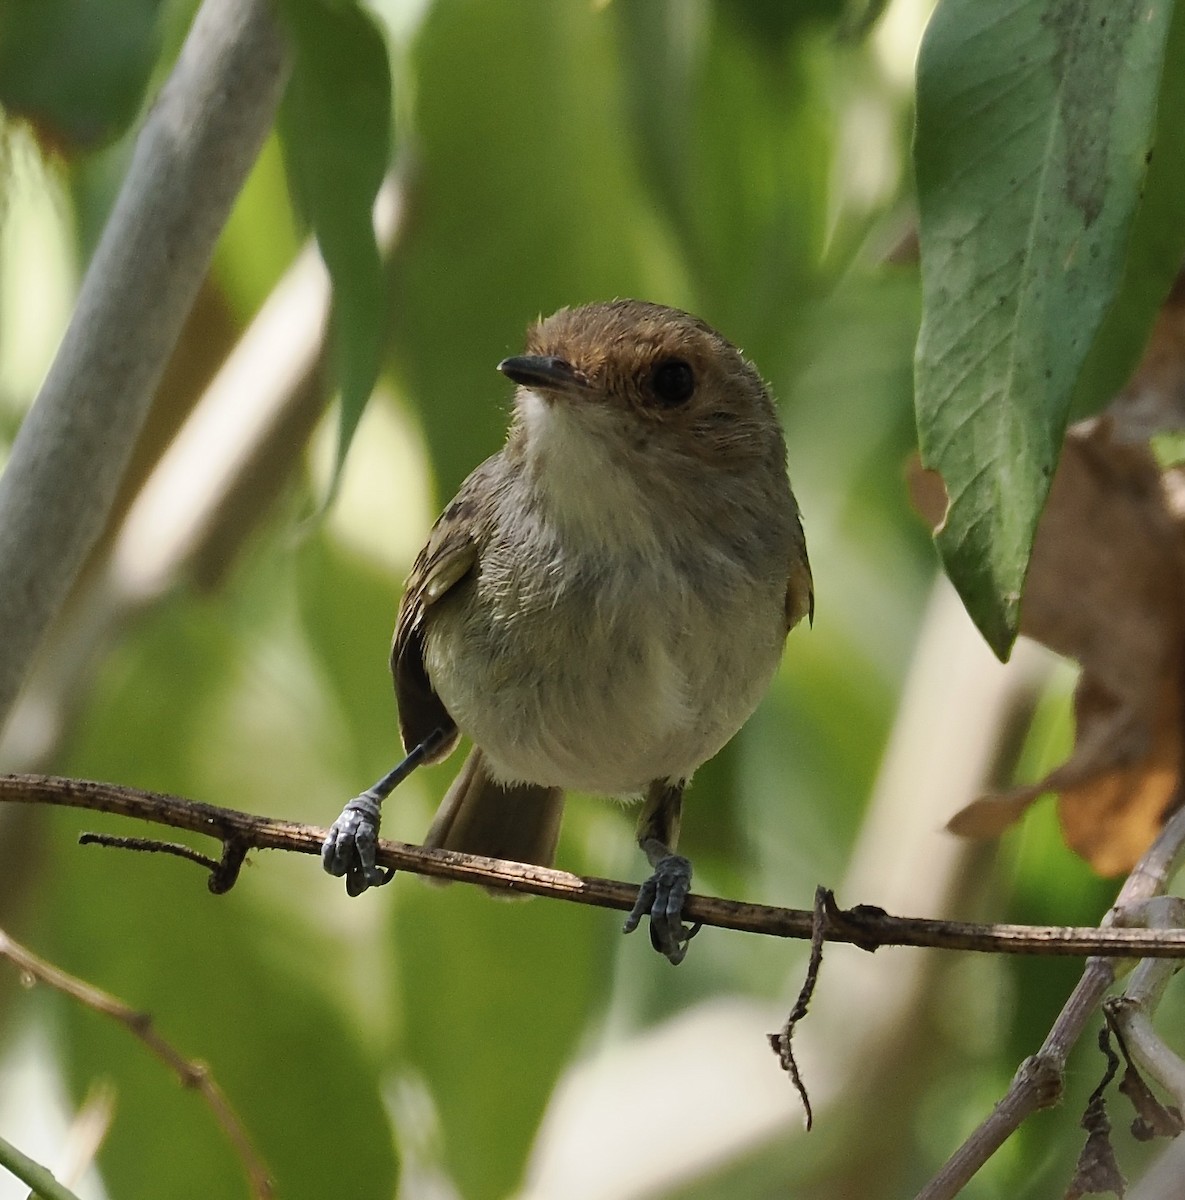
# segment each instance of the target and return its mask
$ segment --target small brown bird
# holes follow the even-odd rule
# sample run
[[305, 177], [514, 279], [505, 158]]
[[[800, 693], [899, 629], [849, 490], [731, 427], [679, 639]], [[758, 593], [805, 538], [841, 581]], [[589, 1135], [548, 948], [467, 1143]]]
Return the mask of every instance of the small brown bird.
[[626, 924], [627, 933], [649, 912], [652, 943], [673, 962], [681, 961], [691, 934], [680, 913], [692, 879], [689, 862], [675, 853], [684, 787], [697, 767], [717, 753], [753, 712], [776, 670], [787, 631], [813, 611], [812, 580], [798, 510], [787, 476], [784, 439], [775, 408], [758, 374], [734, 346], [695, 316], [649, 302], [623, 300], [561, 310], [532, 328], [525, 356], [504, 359], [498, 369], [518, 385], [507, 444], [472, 473], [437, 522], [408, 579], [394, 635], [392, 666], [407, 760], [347, 806], [322, 848], [326, 871], [345, 876], [351, 895], [391, 877], [374, 865], [380, 801], [418, 763], [439, 761], [467, 734], [474, 746], [442, 803], [424, 844], [545, 865], [553, 860], [566, 789], [644, 799], [636, 836], [653, 869]]

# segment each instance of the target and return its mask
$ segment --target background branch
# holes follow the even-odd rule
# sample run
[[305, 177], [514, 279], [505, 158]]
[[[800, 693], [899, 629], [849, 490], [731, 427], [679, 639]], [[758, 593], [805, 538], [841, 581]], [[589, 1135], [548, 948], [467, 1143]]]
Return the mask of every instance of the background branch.
[[[108, 993], [66, 972], [34, 954], [0, 930], [0, 957], [6, 958], [24, 975], [58, 990], [97, 1012], [112, 1018], [124, 1026], [176, 1075], [183, 1086], [198, 1091], [242, 1162], [250, 1183], [252, 1196], [259, 1200], [267, 1200], [275, 1194], [270, 1174], [226, 1097], [205, 1065], [187, 1059], [156, 1031], [150, 1014], [135, 1009]], [[45, 1168], [39, 1168], [54, 1186], [48, 1189], [44, 1177], [30, 1178], [24, 1173], [19, 1176], [48, 1200], [75, 1200], [73, 1194], [55, 1180]], [[3, 1145], [4, 1154], [16, 1149]]]
[[147, 115], [120, 193], [85, 277], [69, 327], [36, 402], [22, 426], [0, 481], [0, 626], [6, 631], [0, 659], [0, 725], [12, 704], [47, 625], [59, 611], [85, 559], [102, 530], [163, 369], [208, 266], [214, 245], [273, 119], [287, 73], [288, 52], [270, 0], [204, 0], [173, 70]]
[[[1108, 1000], [1105, 1006], [1114, 1029], [1122, 1037], [1125, 1050], [1134, 1062], [1165, 1088], [1179, 1110], [1185, 1110], [1185, 1063], [1161, 1038], [1153, 1023], [1153, 1016], [1175, 971], [1170, 963], [1144, 960], [1134, 969], [1122, 995]], [[1185, 902], [1178, 897], [1165, 896], [1152, 899], [1146, 906], [1147, 924], [1151, 927], [1179, 926], [1185, 918]]]
[[33, 1191], [34, 1196], [43, 1200], [78, 1200], [76, 1194], [57, 1180], [49, 1169], [30, 1158], [6, 1140], [0, 1137], [0, 1165], [30, 1187]]
[[[1022, 1063], [1004, 1097], [919, 1194], [917, 1200], [948, 1200], [956, 1195], [1030, 1114], [1057, 1103], [1061, 1099], [1067, 1058], [1108, 989], [1116, 980], [1116, 964], [1112, 958], [1092, 957], [1040, 1049]], [[1185, 854], [1185, 809], [1178, 809], [1126, 880], [1105, 922], [1115, 932], [1113, 923], [1136, 917], [1148, 900], [1163, 893]], [[1155, 935], [1155, 929], [1143, 931]]]
[[[223, 892], [233, 886], [245, 852], [252, 849], [278, 849], [319, 856], [326, 829], [241, 812], [164, 794], [111, 784], [43, 775], [0, 775], [0, 802], [39, 803], [113, 813], [210, 836], [223, 842], [223, 858], [208, 880], [212, 891]], [[828, 912], [826, 940], [850, 943], [869, 950], [888, 945], [1047, 955], [1101, 955], [1111, 957], [1185, 957], [1185, 930], [1164, 930], [980, 924], [893, 916], [873, 906]], [[383, 840], [376, 858], [381, 865], [417, 874], [624, 911], [631, 910], [637, 894], [637, 884], [569, 873], [559, 870]], [[691, 895], [684, 910], [688, 920], [716, 927], [797, 939], [810, 939], [814, 925], [813, 911]], [[1179, 814], [1167, 829], [1185, 838], [1185, 815]]]
[[[36, 771], [49, 763], [89, 693], [95, 667], [131, 624], [189, 580], [209, 588], [274, 510], [270, 500], [293, 475], [326, 399], [322, 377], [331, 296], [329, 277], [311, 238], [273, 289], [152, 468], [107, 545], [101, 548], [45, 640], [53, 652], [39, 655], [0, 736], [0, 759], [9, 770]], [[389, 258], [403, 230], [408, 171], [391, 170], [376, 200], [373, 223], [381, 251]]]

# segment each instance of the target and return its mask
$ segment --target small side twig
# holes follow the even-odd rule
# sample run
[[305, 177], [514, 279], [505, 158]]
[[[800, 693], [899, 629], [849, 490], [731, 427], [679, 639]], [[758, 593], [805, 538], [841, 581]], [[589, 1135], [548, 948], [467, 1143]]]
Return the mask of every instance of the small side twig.
[[[90, 1008], [121, 1023], [178, 1077], [182, 1085], [199, 1093], [242, 1162], [255, 1200], [271, 1200], [275, 1193], [269, 1172], [228, 1100], [206, 1066], [186, 1058], [155, 1030], [150, 1014], [134, 1009], [112, 995], [42, 959], [0, 930], [0, 957], [7, 959], [26, 977], [39, 981], [71, 997]], [[58, 1192], [43, 1191], [48, 1200], [71, 1200], [72, 1193], [62, 1189]]]
[[[1108, 998], [1103, 1005], [1104, 1014], [1128, 1062], [1128, 1073], [1125, 1079], [1126, 1089], [1146, 1093], [1143, 1105], [1149, 1126], [1155, 1134], [1175, 1136], [1182, 1130], [1180, 1112], [1185, 1109], [1185, 1062], [1164, 1040], [1154, 1025], [1153, 1016], [1175, 971], [1174, 964], [1146, 959], [1134, 969], [1122, 994]], [[1185, 900], [1174, 896], [1161, 896], [1149, 900], [1135, 912], [1150, 928], [1173, 927], [1185, 920]], [[1140, 1076], [1141, 1070], [1168, 1092], [1175, 1103], [1176, 1115], [1172, 1116], [1154, 1099]], [[1132, 1093], [1131, 1098], [1139, 1110], [1141, 1106], [1140, 1097]]]
[[85, 832], [78, 837], [78, 845], [97, 845], [141, 852], [170, 854], [205, 867], [212, 872], [219, 871], [220, 862], [185, 845], [146, 838], [118, 836], [91, 832]]
[[[1118, 1090], [1129, 1099], [1136, 1113], [1130, 1130], [1137, 1141], [1148, 1141], [1155, 1137], [1175, 1138], [1185, 1129], [1179, 1104], [1166, 1106], [1155, 1095], [1141, 1073], [1136, 1059], [1147, 1057], [1148, 1045], [1137, 1046], [1134, 1052], [1124, 1033], [1131, 1034], [1133, 1029], [1128, 1019], [1135, 1003], [1128, 997], [1112, 997], [1103, 1003], [1103, 1012], [1106, 1023], [1099, 1037], [1109, 1034], [1113, 1035], [1126, 1064], [1126, 1069]], [[1154, 1053], [1161, 1054], [1166, 1053], [1163, 1044], [1158, 1038]], [[1144, 1016], [1151, 1028], [1150, 1018], [1145, 1012]], [[1137, 1037], [1143, 1036], [1143, 1031], [1137, 1030]], [[1152, 1077], [1162, 1081], [1158, 1073]]]

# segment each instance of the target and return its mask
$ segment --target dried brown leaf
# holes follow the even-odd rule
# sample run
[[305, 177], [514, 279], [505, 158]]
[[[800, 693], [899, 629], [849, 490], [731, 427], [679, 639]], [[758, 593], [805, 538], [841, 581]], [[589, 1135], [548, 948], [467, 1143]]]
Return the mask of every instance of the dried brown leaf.
[[1012, 789], [1007, 792], [980, 796], [955, 814], [946, 825], [947, 830], [959, 836], [971, 838], [988, 838], [997, 837], [1018, 820], [1037, 799], [1052, 788], [1043, 780], [1040, 784]]
[[1136, 1140], [1147, 1141], [1157, 1137], [1176, 1138], [1184, 1128], [1180, 1112], [1176, 1107], [1163, 1105], [1152, 1092], [1133, 1064], [1129, 1061], [1125, 1074], [1119, 1085], [1119, 1091], [1128, 1097], [1136, 1111], [1131, 1130]]
[[1172, 292], [1159, 314], [1139, 369], [1127, 387], [1116, 397], [1109, 410], [1115, 422], [1118, 436], [1125, 442], [1145, 441], [1155, 434], [1185, 429], [1185, 273], [1179, 275]]
[[1105, 1059], [1105, 1070], [1102, 1078], [1092, 1093], [1079, 1124], [1088, 1134], [1087, 1140], [1079, 1157], [1074, 1174], [1065, 1194], [1065, 1200], [1080, 1200], [1082, 1196], [1112, 1193], [1122, 1198], [1125, 1191], [1125, 1181], [1119, 1169], [1110, 1135], [1111, 1127], [1106, 1109], [1105, 1092], [1118, 1070], [1121, 1060], [1112, 1048], [1109, 1028], [1105, 1025], [1099, 1030], [1098, 1046]]
[[907, 463], [905, 474], [907, 489], [911, 506], [936, 533], [944, 521], [949, 504], [949, 499], [944, 480], [939, 472], [922, 466], [919, 456], [915, 453]]
[[[1176, 679], [1163, 679], [1160, 688], [1161, 703], [1152, 714], [1151, 745], [1145, 744], [1145, 728], [1119, 730], [1111, 747], [1099, 747], [1102, 738], [1093, 739], [1095, 751], [1093, 762], [1082, 762], [1077, 747], [1070, 761], [1050, 778], [1067, 773], [1072, 764], [1084, 776], [1079, 783], [1054, 779], [1054, 789], [1059, 791], [1058, 815], [1067, 844], [1103, 875], [1126, 874], [1153, 841], [1176, 802], [1181, 755], [1181, 700]], [[1079, 743], [1084, 745], [1093, 731], [1108, 728], [1107, 718], [1094, 716], [1083, 706], [1083, 692], [1089, 702], [1090, 680], [1085, 676], [1075, 697]], [[1131, 758], [1125, 762], [1122, 754], [1130, 748]]]
[[1125, 1195], [1125, 1180], [1119, 1168], [1110, 1136], [1111, 1127], [1106, 1112], [1105, 1099], [1100, 1095], [1095, 1095], [1088, 1105], [1081, 1122], [1082, 1127], [1088, 1131], [1088, 1138], [1079, 1157], [1074, 1174], [1065, 1194], [1066, 1200], [1080, 1200], [1082, 1196], [1112, 1193], [1121, 1198]]
[[1075, 698], [1076, 738], [1071, 758], [1039, 782], [979, 799], [956, 815], [949, 828], [969, 836], [995, 836], [1044, 792], [1059, 793], [1059, 817], [1067, 843], [1104, 875], [1127, 872], [1154, 837], [1175, 801], [1182, 758], [1182, 683], [1185, 652], [1182, 594], [1185, 558], [1180, 522], [1169, 504], [1162, 473], [1147, 445], [1118, 442], [1109, 417], [1081, 423], [1070, 430], [1039, 528], [1021, 609], [1021, 632], [1080, 662], [1083, 670]]

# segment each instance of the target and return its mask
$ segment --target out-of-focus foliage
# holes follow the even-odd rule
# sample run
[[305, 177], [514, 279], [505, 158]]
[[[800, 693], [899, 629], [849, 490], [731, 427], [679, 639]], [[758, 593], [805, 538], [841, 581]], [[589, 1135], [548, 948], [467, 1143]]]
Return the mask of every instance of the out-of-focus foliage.
[[[848, 5], [702, 0], [376, 0], [363, 12], [338, 0], [320, 18], [383, 31], [392, 58], [395, 156], [404, 180], [402, 227], [391, 257], [379, 388], [361, 420], [334, 508], [316, 527], [306, 522], [332, 471], [337, 414], [324, 419], [308, 451], [296, 435], [266, 462], [278, 504], [238, 503], [231, 527], [192, 579], [124, 624], [64, 697], [59, 735], [40, 711], [5, 743], [6, 765], [103, 778], [324, 825], [399, 752], [386, 655], [401, 582], [440, 502], [502, 440], [510, 394], [493, 365], [520, 347], [527, 323], [561, 305], [634, 294], [696, 310], [751, 353], [779, 396], [817, 584], [816, 627], [792, 634], [783, 669], [756, 717], [691, 788], [682, 844], [695, 862], [697, 890], [779, 904], [809, 905], [816, 883], [842, 881], [911, 665], [936, 562], [926, 530], [908, 510], [901, 472], [914, 443], [911, 364], [920, 303], [916, 268], [886, 263], [908, 223], [910, 76], [926, 5], [894, 0], [859, 42], [847, 35], [861, 16]], [[212, 897], [195, 867], [73, 844], [77, 830], [118, 826], [83, 814], [0, 813], [0, 921], [46, 956], [143, 1008], [186, 1054], [208, 1061], [290, 1199], [452, 1196], [483, 1200], [522, 1194], [569, 1150], [563, 1195], [895, 1197], [920, 1184], [988, 1108], [1061, 1002], [1072, 970], [1046, 962], [953, 964], [924, 1008], [885, 1035], [905, 1061], [854, 1095], [833, 1095], [830, 1059], [814, 1063], [818, 1129], [805, 1144], [764, 1038], [798, 986], [803, 952], [778, 941], [705, 930], [676, 971], [608, 912], [548, 902], [499, 903], [477, 891], [406, 879], [350, 902], [312, 859], [258, 854], [228, 896]], [[35, 1030], [49, 1048], [43, 1068], [75, 1104], [96, 1078], [114, 1083], [118, 1110], [98, 1164], [111, 1196], [223, 1197], [245, 1194], [235, 1159], [205, 1110], [119, 1029], [38, 988], [26, 993], [0, 968], [0, 1133], [26, 1146], [4, 1065]], [[45, 245], [82, 270], [130, 149], [128, 136], [85, 158], [34, 155], [12, 108], [3, 172], [14, 197], [0, 244], [0, 394], [10, 412], [27, 405], [37, 382], [20, 320], [34, 300], [60, 321], [77, 271], [43, 272]], [[273, 139], [239, 203], [144, 440], [132, 491], [207, 382], [209, 348], [242, 331], [295, 254], [303, 216], [293, 214]], [[354, 80], [342, 63], [288, 112], [287, 149], [373, 183], [376, 151], [390, 120], [369, 56]], [[1092, 922], [1111, 898], [1053, 838], [1041, 813], [1005, 842], [983, 916]], [[727, 1013], [777, 1116], [722, 1140], [663, 1114], [715, 1047], [690, 1034], [695, 1019]], [[1074, 1101], [1008, 1149], [969, 1196], [1053, 1194], [1076, 1153]], [[629, 813], [599, 799], [572, 797], [559, 853], [564, 868], [631, 879], [643, 875]], [[418, 840], [459, 759], [413, 776], [387, 804], [385, 834]], [[1046, 702], [1021, 759], [1025, 778], [1038, 778], [1067, 745], [1065, 686]], [[57, 107], [122, 67], [116, 50], [94, 35], [86, 63], [58, 76]], [[761, 1087], [710, 1077], [720, 1114], [741, 1110]], [[46, 19], [82, 38], [89, 6], [41, 0]], [[646, 1185], [596, 1191], [628, 1159]], [[95, 111], [103, 130], [126, 126], [128, 101]], [[69, 673], [71, 644], [52, 638], [46, 666]], [[615, 1112], [647, 1114], [633, 1141], [614, 1129]], [[0, 23], [0, 95], [15, 80]], [[156, 37], [149, 7], [127, 39]], [[164, 74], [177, 39], [140, 74]], [[826, 973], [860, 952], [834, 947]], [[82, 583], [80, 612], [102, 601]], [[341, 121], [371, 95], [375, 112]], [[599, 1091], [581, 1064], [608, 1071]], [[1088, 1093], [1093, 1064], [1074, 1073]]]
[[387, 309], [383, 270], [371, 216], [375, 200], [390, 158], [391, 78], [385, 42], [373, 18], [357, 5], [332, 6], [321, 0], [287, 0], [282, 9], [295, 49], [295, 62], [283, 103], [280, 126], [294, 197], [313, 228], [334, 288], [333, 326], [341, 418], [335, 479], [379, 373]]
[[0, 103], [9, 113], [31, 123], [46, 146], [70, 156], [103, 145], [124, 131], [135, 117], [161, 48], [160, 0], [56, 0], [43, 4], [19, 0], [4, 0], [0, 5]]

